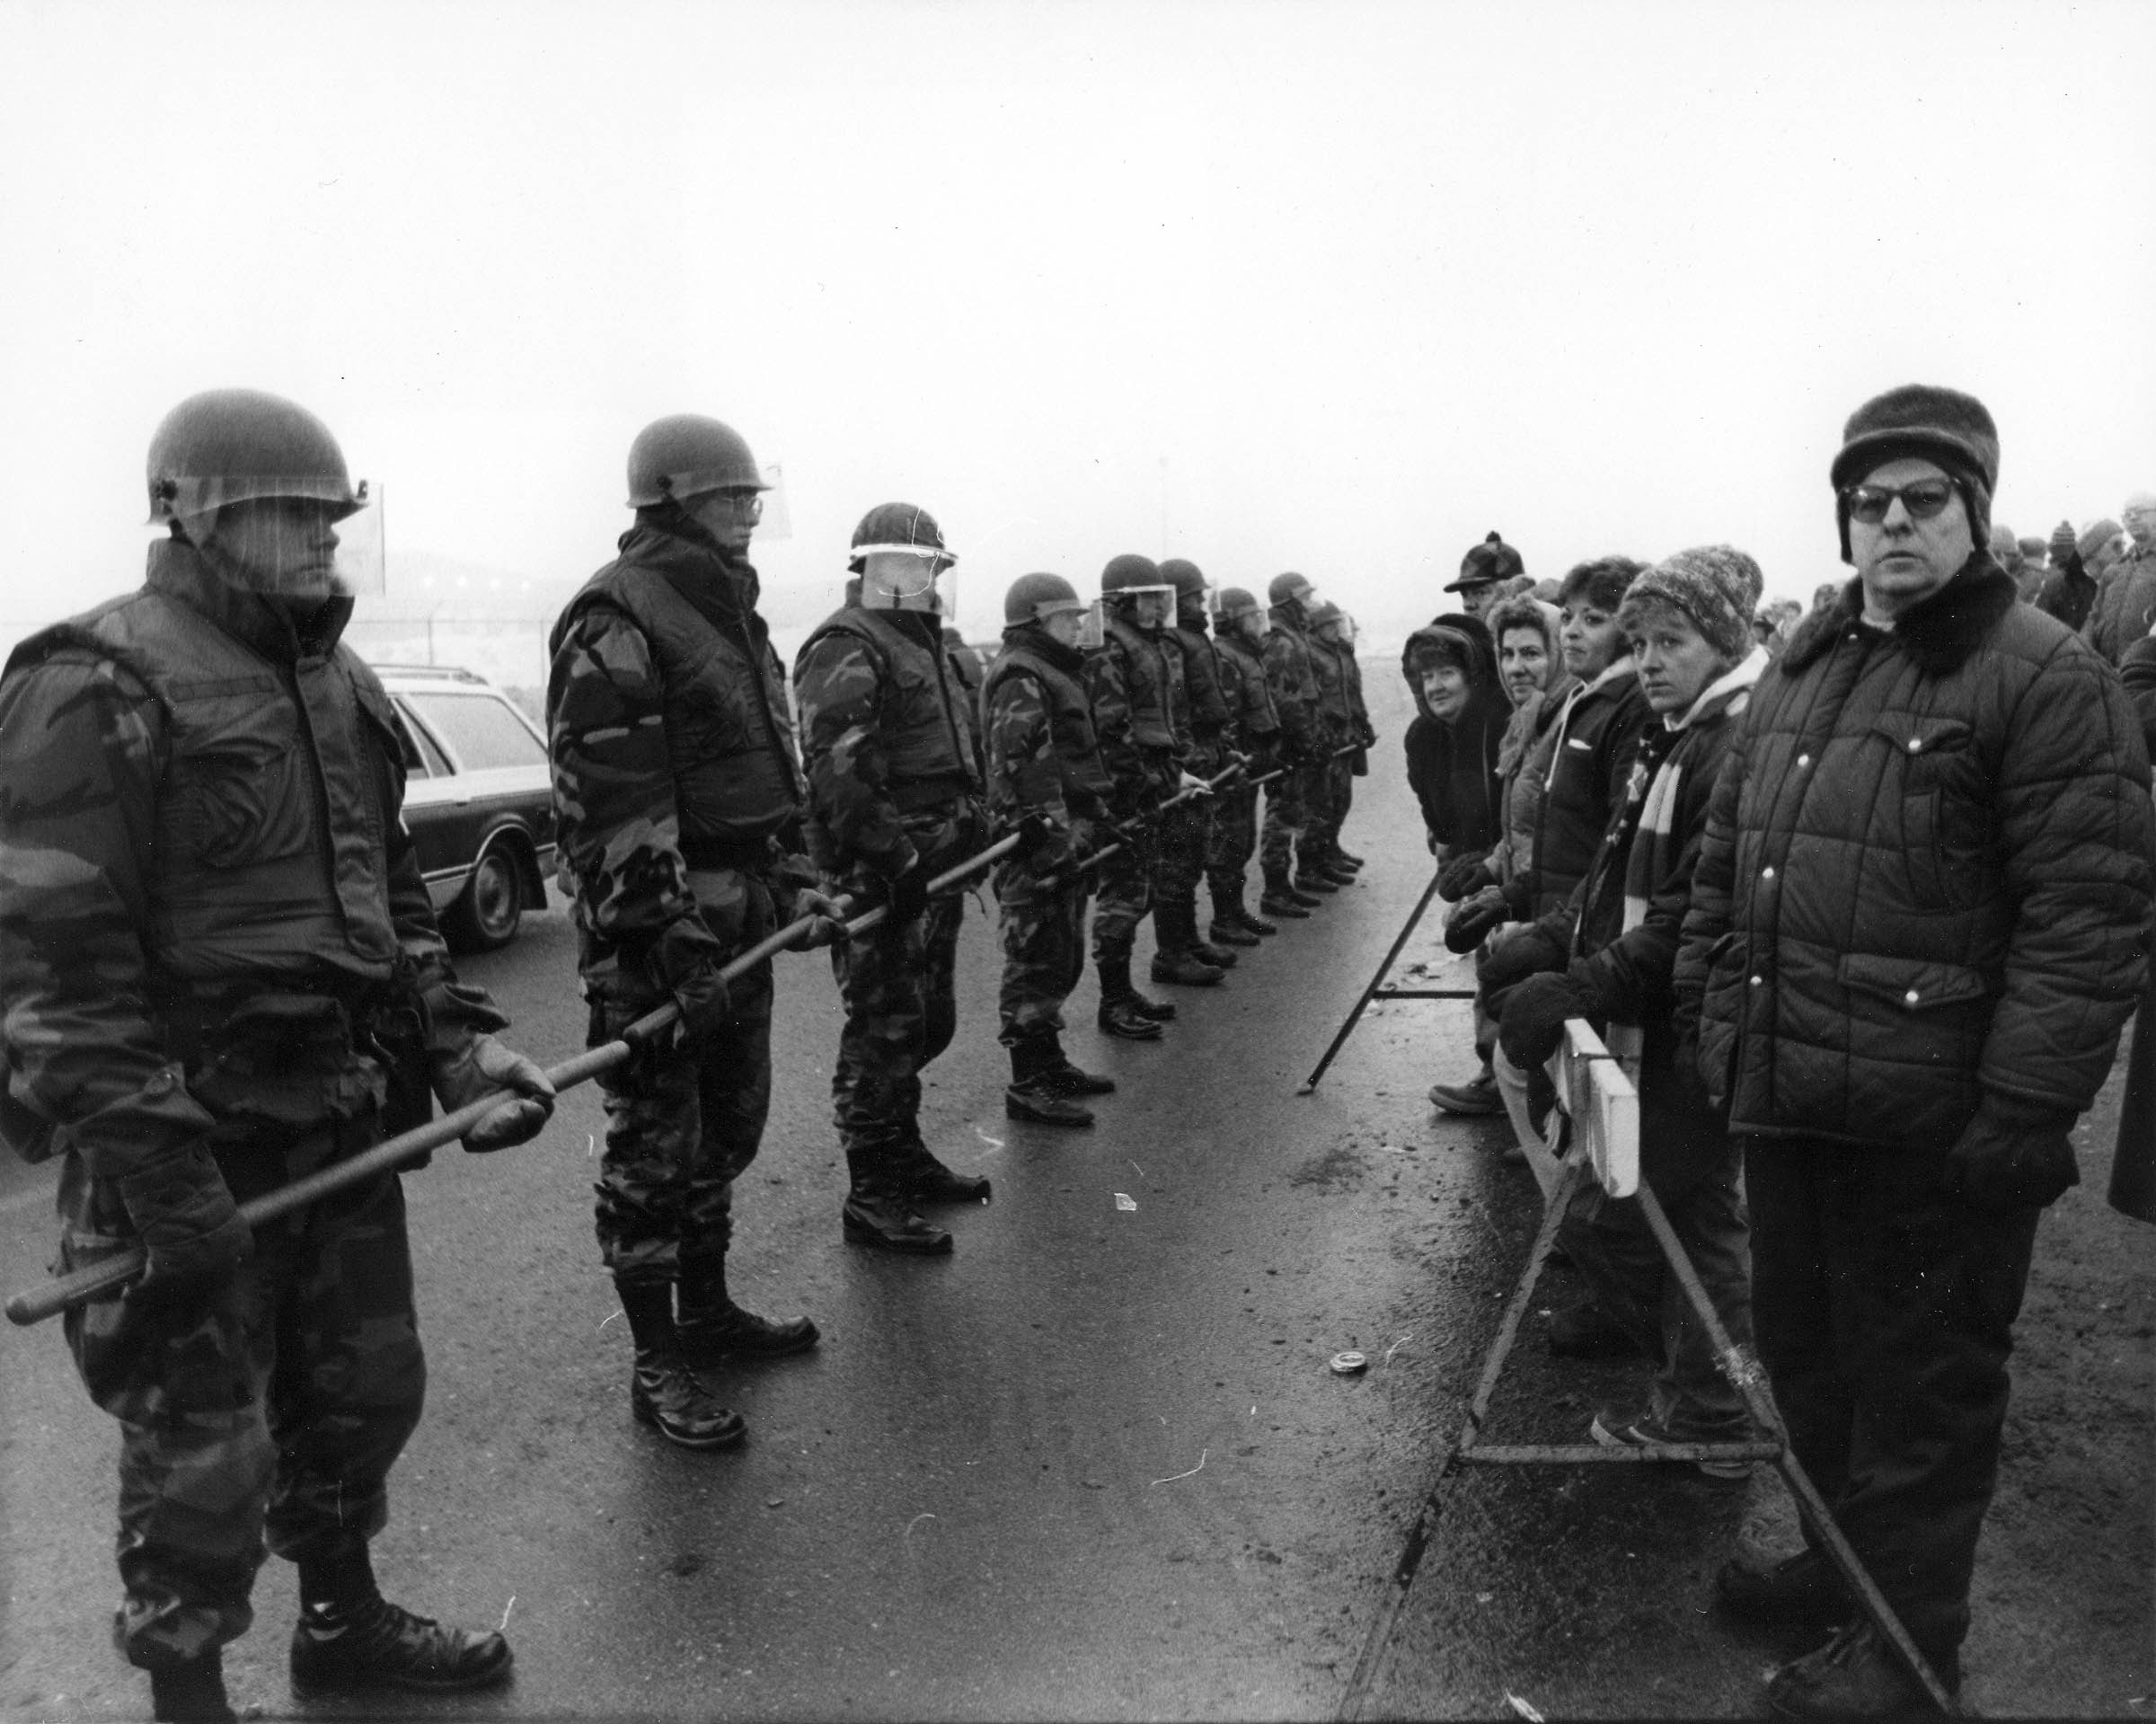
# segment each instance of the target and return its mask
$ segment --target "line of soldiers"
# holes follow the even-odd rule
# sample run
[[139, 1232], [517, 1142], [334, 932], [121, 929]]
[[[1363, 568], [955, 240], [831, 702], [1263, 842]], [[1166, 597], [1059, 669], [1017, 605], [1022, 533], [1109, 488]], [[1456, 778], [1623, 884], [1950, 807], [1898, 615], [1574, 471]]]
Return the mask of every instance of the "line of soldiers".
[[[467, 1691], [506, 1681], [513, 1660], [504, 1634], [447, 1627], [384, 1600], [368, 1554], [387, 1514], [386, 1476], [420, 1417], [424, 1383], [400, 1176], [387, 1171], [260, 1229], [242, 1206], [449, 1109], [494, 1103], [462, 1141], [475, 1152], [526, 1142], [552, 1115], [547, 1074], [498, 1039], [508, 1019], [451, 966], [401, 812], [411, 744], [376, 677], [341, 639], [354, 604], [338, 547], [367, 501], [327, 427], [292, 402], [223, 389], [182, 402], [152, 438], [146, 476], [155, 543], [142, 588], [24, 641], [0, 676], [0, 1136], [28, 1160], [58, 1162], [62, 1272], [142, 1252], [140, 1281], [70, 1310], [66, 1337], [89, 1393], [120, 1425], [118, 1650], [149, 1675], [158, 1719], [231, 1720], [221, 1649], [251, 1626], [252, 1580], [270, 1550], [297, 1564], [301, 1610], [289, 1650], [296, 1692]], [[747, 553], [766, 487], [744, 440], [718, 420], [680, 415], [641, 432], [628, 458], [632, 527], [555, 623], [546, 705], [562, 883], [572, 894], [592, 1046], [671, 1002], [676, 1024], [601, 1079], [608, 1118], [596, 1229], [632, 1338], [632, 1413], [677, 1446], [738, 1445], [746, 1427], [702, 1384], [699, 1366], [811, 1348], [817, 1326], [744, 1310], [727, 1282], [735, 1181], [757, 1155], [770, 1103], [773, 965], [734, 960], [794, 923], [800, 946], [828, 945], [845, 1009], [832, 1096], [849, 1168], [844, 1238], [909, 1253], [953, 1249], [922, 1207], [987, 1198], [989, 1180], [945, 1167], [922, 1140], [920, 1074], [955, 1031], [954, 955], [963, 901], [930, 883], [1003, 830], [1019, 841], [998, 871], [1012, 1117], [1061, 1126], [1091, 1123], [1075, 1097], [1114, 1087], [1071, 1065], [1060, 1044], [1060, 1005], [1081, 977], [1088, 863], [1101, 874], [1093, 942], [1109, 1032], [1151, 1040], [1174, 1012], [1130, 983], [1136, 924], [1156, 915], [1155, 980], [1207, 986], [1273, 926], [1244, 909], [1244, 870], [1258, 844], [1254, 781], [1276, 771], [1264, 833], [1265, 913], [1299, 916], [1360, 866], [1337, 842], [1369, 730], [1343, 621], [1292, 574], [1273, 582], [1272, 633], [1251, 597], [1231, 588], [1209, 610], [1197, 569], [1127, 556], [1109, 565], [1099, 649], [1079, 646], [1089, 606], [1052, 574], [1012, 583], [1004, 644], [976, 695], [943, 635], [933, 585], [953, 559], [931, 517], [903, 503], [871, 509], [853, 539], [859, 595], [813, 631], [793, 668], [802, 742]], [[1195, 925], [1198, 879], [1212, 887], [1210, 941]]]
[[[765, 485], [745, 440], [717, 420], [681, 414], [646, 427], [628, 458], [634, 526], [555, 625], [547, 703], [562, 884], [574, 897], [593, 1046], [671, 999], [681, 1033], [601, 1078], [610, 1122], [598, 1189], [598, 1235], [633, 1336], [632, 1410], [675, 1444], [711, 1449], [739, 1442], [744, 1425], [702, 1385], [697, 1367], [727, 1357], [777, 1357], [815, 1345], [812, 1321], [765, 1319], [734, 1302], [725, 1278], [734, 1182], [756, 1154], [770, 1101], [771, 960], [727, 980], [726, 968], [781, 925], [808, 918], [808, 944], [828, 943], [845, 1013], [833, 1079], [834, 1120], [848, 1164], [841, 1230], [848, 1242], [907, 1253], [947, 1254], [955, 1242], [923, 1208], [987, 1199], [990, 1180], [947, 1167], [925, 1145], [919, 1121], [923, 1074], [956, 1031], [955, 954], [964, 898], [929, 883], [1005, 833], [1018, 841], [994, 871], [1004, 953], [999, 1038], [1011, 1052], [1010, 1118], [1064, 1127], [1093, 1123], [1082, 1101], [1115, 1086], [1072, 1064], [1061, 1042], [1063, 1004], [1083, 976], [1088, 879], [1104, 1032], [1157, 1040], [1176, 1008], [1141, 994], [1130, 977], [1135, 933], [1149, 913], [1155, 920], [1154, 982], [1215, 986], [1244, 947], [1277, 930], [1245, 908], [1247, 863], [1258, 848], [1256, 780], [1272, 776], [1264, 851], [1265, 913], [1302, 917], [1361, 866], [1337, 841], [1370, 730], [1344, 620], [1294, 574], [1273, 582], [1272, 633], [1251, 596], [1230, 588], [1213, 602], [1196, 566], [1125, 555], [1108, 564], [1097, 607], [1052, 573], [1022, 576], [1006, 595], [1004, 642], [976, 689], [943, 630], [935, 582], [956, 561], [932, 516], [906, 502], [871, 508], [853, 535], [847, 601], [809, 633], [792, 667], [799, 753], [784, 674], [756, 608], [758, 579], [746, 554]], [[1199, 880], [1212, 889], [1210, 938], [1197, 929]], [[847, 933], [844, 917], [881, 909], [873, 927]]]

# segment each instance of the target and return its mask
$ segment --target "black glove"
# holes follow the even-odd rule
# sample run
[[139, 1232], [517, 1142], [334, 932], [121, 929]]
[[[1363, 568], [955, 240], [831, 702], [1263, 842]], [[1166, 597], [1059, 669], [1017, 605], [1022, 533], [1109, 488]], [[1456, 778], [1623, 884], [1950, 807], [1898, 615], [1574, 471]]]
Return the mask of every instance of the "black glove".
[[1945, 1187], [1975, 1206], [1989, 1209], [2049, 1205], [2080, 1179], [2070, 1134], [2078, 1117], [2076, 1111], [2008, 1098], [1987, 1091], [1973, 1119], [1948, 1153], [1944, 1173]]
[[1487, 865], [1487, 853], [1480, 854], [1460, 855], [1450, 858], [1438, 871], [1438, 890], [1441, 897], [1448, 900], [1461, 900], [1497, 882]]
[[1012, 833], [1019, 841], [1014, 854], [1022, 861], [1045, 866], [1053, 865], [1057, 859], [1044, 853], [1056, 847], [1056, 843], [1063, 835], [1056, 822], [1047, 815], [1037, 811], [1025, 814], [1013, 827]]
[[1463, 955], [1480, 948], [1491, 932], [1512, 918], [1507, 906], [1494, 891], [1485, 890], [1458, 905], [1448, 918], [1444, 933], [1447, 950]]
[[904, 919], [917, 918], [925, 913], [929, 902], [928, 876], [925, 867], [918, 860], [904, 873], [888, 882], [888, 901], [893, 915]]
[[1531, 924], [1497, 948], [1481, 962], [1480, 976], [1488, 1011], [1501, 1016], [1501, 1008], [1493, 1003], [1495, 995], [1532, 976], [1549, 971], [1564, 971], [1568, 967], [1568, 956], [1562, 945], [1538, 924]]
[[1359, 722], [1356, 728], [1357, 739], [1363, 748], [1375, 747], [1378, 738], [1373, 725], [1365, 720]]
[[479, 1034], [455, 1055], [436, 1055], [433, 1077], [435, 1091], [446, 1111], [453, 1111], [493, 1094], [510, 1092], [463, 1136], [463, 1146], [471, 1153], [486, 1153], [524, 1143], [536, 1135], [552, 1116], [555, 1090], [540, 1065], [487, 1034]]
[[1598, 1003], [1595, 989], [1566, 974], [1547, 972], [1530, 975], [1510, 989], [1504, 1002], [1499, 1029], [1499, 1043], [1507, 1059], [1523, 1071], [1543, 1064], [1555, 1054], [1562, 1042], [1565, 1024], [1569, 1019], [1594, 1015]]
[[722, 966], [713, 959], [691, 970], [668, 990], [679, 1010], [679, 1038], [685, 1041], [701, 1040], [726, 1024], [735, 1014], [729, 989], [720, 972]]
[[127, 1296], [137, 1305], [172, 1310], [198, 1302], [225, 1284], [252, 1252], [252, 1229], [240, 1216], [218, 1166], [206, 1145], [197, 1144], [120, 1176], [116, 1182], [123, 1204], [142, 1241], [149, 1260], [146, 1276]]

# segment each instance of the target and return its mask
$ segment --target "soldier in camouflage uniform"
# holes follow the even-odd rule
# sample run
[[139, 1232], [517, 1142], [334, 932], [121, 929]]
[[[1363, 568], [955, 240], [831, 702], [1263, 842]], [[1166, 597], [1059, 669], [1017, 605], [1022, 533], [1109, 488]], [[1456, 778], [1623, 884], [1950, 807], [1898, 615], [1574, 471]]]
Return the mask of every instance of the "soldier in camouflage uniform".
[[1303, 845], [1312, 814], [1312, 780], [1324, 756], [1318, 685], [1307, 629], [1307, 607], [1318, 602], [1310, 582], [1297, 572], [1276, 575], [1268, 586], [1270, 628], [1264, 638], [1263, 665], [1282, 731], [1280, 759], [1286, 774], [1268, 788], [1261, 845], [1261, 866], [1266, 887], [1259, 907], [1265, 916], [1303, 917], [1337, 888], [1307, 871], [1291, 877], [1297, 848]]
[[[1173, 1003], [1153, 1000], [1137, 990], [1129, 975], [1137, 927], [1153, 909], [1157, 847], [1153, 814], [1187, 778], [1178, 766], [1169, 692], [1170, 666], [1160, 634], [1173, 609], [1174, 593], [1151, 560], [1133, 553], [1112, 559], [1102, 572], [1103, 646], [1085, 657], [1082, 677], [1101, 756], [1113, 783], [1110, 811], [1130, 837], [1099, 870], [1091, 948], [1101, 990], [1097, 1022], [1103, 1033], [1124, 1039], [1157, 1039], [1177, 1013]], [[1191, 961], [1192, 968], [1217, 978], [1219, 972]]]
[[842, 1210], [842, 1232], [849, 1242], [919, 1254], [950, 1252], [952, 1236], [915, 1213], [915, 1204], [985, 1200], [990, 1181], [954, 1172], [927, 1150], [918, 1125], [922, 1070], [948, 1047], [956, 1028], [955, 953], [964, 900], [960, 892], [929, 897], [927, 882], [985, 846], [974, 716], [943, 650], [932, 583], [953, 560], [932, 517], [908, 503], [871, 508], [854, 533], [850, 566], [862, 576], [861, 603], [837, 610], [813, 632], [797, 657], [796, 676], [808, 778], [810, 851], [827, 881], [862, 907], [889, 906], [881, 924], [835, 949], [835, 968], [847, 1011], [833, 1083], [835, 1123], [847, 1156], [851, 1188]]
[[1206, 869], [1213, 906], [1212, 941], [1255, 944], [1259, 937], [1277, 933], [1277, 925], [1250, 913], [1245, 903], [1245, 871], [1257, 848], [1259, 791], [1254, 783], [1280, 765], [1281, 726], [1265, 674], [1261, 649], [1266, 620], [1264, 611], [1248, 591], [1232, 587], [1219, 592], [1215, 617], [1215, 656], [1224, 701], [1231, 711], [1237, 743], [1249, 763], [1244, 774], [1219, 791]]
[[[1160, 565], [1161, 576], [1175, 588], [1176, 616], [1162, 636], [1171, 662], [1170, 697], [1180, 764], [1187, 774], [1209, 781], [1240, 758], [1235, 749], [1232, 712], [1224, 695], [1216, 652], [1207, 632], [1206, 587], [1200, 569], [1186, 559], [1170, 559]], [[1155, 911], [1156, 953], [1151, 972], [1155, 982], [1181, 983], [1191, 979], [1186, 969], [1190, 961], [1219, 971], [1233, 968], [1239, 957], [1232, 946], [1257, 944], [1257, 936], [1236, 929], [1230, 940], [1218, 946], [1199, 937], [1196, 897], [1212, 844], [1215, 796], [1209, 792], [1163, 812], [1160, 825], [1159, 895]]]
[[1013, 1080], [1006, 1093], [1006, 1112], [1012, 1118], [1066, 1127], [1090, 1127], [1094, 1117], [1073, 1097], [1111, 1092], [1114, 1083], [1073, 1066], [1061, 1045], [1062, 1004], [1083, 976], [1085, 905], [1090, 885], [1078, 865], [1103, 842], [1113, 785], [1100, 756], [1081, 676], [1083, 659], [1078, 644], [1087, 608], [1068, 582], [1051, 573], [1021, 576], [1007, 591], [1003, 649], [988, 671], [980, 705], [988, 808], [998, 826], [1019, 829], [1026, 843], [998, 867], [994, 880], [1005, 962], [1001, 990], [1002, 1041], [1010, 1050]]
[[296, 1689], [472, 1688], [504, 1679], [512, 1658], [502, 1636], [440, 1627], [381, 1599], [367, 1547], [386, 1519], [385, 1476], [420, 1416], [424, 1384], [400, 1178], [386, 1172], [255, 1234], [235, 1207], [424, 1119], [429, 1086], [450, 1107], [514, 1090], [464, 1140], [475, 1151], [523, 1142], [544, 1124], [553, 1093], [542, 1070], [494, 1039], [507, 1021], [483, 993], [456, 983], [400, 811], [409, 741], [376, 678], [340, 640], [353, 604], [333, 565], [337, 523], [364, 506], [328, 429], [293, 402], [233, 389], [191, 397], [166, 417], [149, 450], [150, 506], [171, 535], [152, 548], [144, 588], [24, 641], [0, 683], [0, 985], [7, 1036], [0, 1127], [31, 1161], [60, 1155], [61, 1269], [146, 1250], [145, 1278], [69, 1313], [66, 1335], [92, 1399], [120, 1422], [118, 1649], [150, 1675], [157, 1718], [230, 1720], [220, 1649], [251, 1625], [250, 1590], [268, 1547], [298, 1565], [301, 1613], [289, 1655]]
[[[746, 1428], [700, 1384], [694, 1366], [729, 1354], [767, 1357], [800, 1351], [818, 1338], [809, 1319], [772, 1322], [735, 1304], [726, 1281], [735, 1182], [757, 1154], [770, 1105], [773, 971], [768, 959], [729, 984], [720, 968], [787, 921], [833, 910], [796, 848], [802, 795], [782, 673], [756, 607], [759, 582], [747, 554], [764, 483], [744, 440], [717, 420], [682, 414], [653, 422], [632, 443], [627, 470], [635, 524], [619, 541], [619, 553], [573, 597], [552, 632], [548, 707], [561, 887], [574, 897], [590, 1044], [599, 1045], [671, 999], [682, 1012], [676, 1034], [647, 1046], [602, 1080], [609, 1123], [596, 1192], [596, 1233], [633, 1340], [631, 1411], [676, 1445], [704, 1450], [738, 1444]], [[809, 942], [829, 939], [829, 923], [818, 922]]]
[[[1352, 779], [1356, 768], [1356, 756], [1367, 747], [1364, 735], [1367, 719], [1357, 724], [1356, 689], [1359, 684], [1359, 670], [1354, 665], [1352, 649], [1344, 639], [1347, 619], [1335, 603], [1323, 600], [1311, 611], [1309, 633], [1312, 664], [1320, 686], [1320, 705], [1326, 738], [1320, 777], [1322, 785], [1321, 817], [1315, 820], [1303, 850], [1307, 869], [1314, 859], [1315, 872], [1337, 885], [1348, 885], [1362, 865], [1361, 859], [1350, 859], [1339, 848], [1339, 836], [1352, 800]], [[1364, 758], [1360, 768], [1366, 776], [1367, 764]]]
[[[1336, 629], [1336, 642], [1345, 678], [1354, 753], [1347, 758], [1348, 775], [1343, 783], [1342, 818], [1352, 805], [1352, 779], [1368, 775], [1368, 751], [1378, 740], [1367, 710], [1361, 669], [1356, 651], [1359, 627], [1353, 617], [1344, 614]], [[1334, 835], [1334, 858], [1352, 871], [1360, 873], [1365, 859], [1339, 848], [1337, 827]]]

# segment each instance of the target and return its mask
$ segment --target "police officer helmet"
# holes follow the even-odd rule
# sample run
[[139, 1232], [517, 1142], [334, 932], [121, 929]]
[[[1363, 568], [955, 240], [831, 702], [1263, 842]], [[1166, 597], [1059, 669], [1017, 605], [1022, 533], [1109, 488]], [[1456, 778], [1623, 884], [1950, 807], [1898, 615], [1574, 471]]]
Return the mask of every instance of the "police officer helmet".
[[1205, 578], [1197, 565], [1186, 559], [1175, 558], [1161, 561], [1158, 570], [1160, 578], [1173, 586], [1180, 598], [1203, 594], [1206, 587]]
[[1275, 576], [1268, 585], [1268, 602], [1276, 606], [1306, 598], [1312, 589], [1312, 583], [1301, 574], [1290, 571]]
[[1220, 589], [1216, 597], [1216, 614], [1223, 621], [1232, 621], [1242, 615], [1257, 612], [1261, 608], [1254, 596], [1246, 589], [1232, 587]]

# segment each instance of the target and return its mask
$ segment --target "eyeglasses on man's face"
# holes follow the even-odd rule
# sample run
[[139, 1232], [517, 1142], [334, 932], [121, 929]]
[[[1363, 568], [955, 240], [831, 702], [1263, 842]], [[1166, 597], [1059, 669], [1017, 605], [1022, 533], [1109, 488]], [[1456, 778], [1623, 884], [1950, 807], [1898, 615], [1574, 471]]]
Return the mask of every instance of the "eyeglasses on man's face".
[[1910, 519], [1919, 522], [1937, 517], [1953, 499], [1957, 491], [1952, 480], [1935, 476], [1896, 487], [1860, 484], [1848, 488], [1843, 493], [1852, 519], [1867, 525], [1877, 525], [1884, 521], [1895, 500], [1900, 500]]

